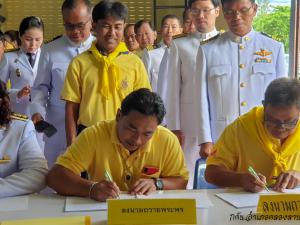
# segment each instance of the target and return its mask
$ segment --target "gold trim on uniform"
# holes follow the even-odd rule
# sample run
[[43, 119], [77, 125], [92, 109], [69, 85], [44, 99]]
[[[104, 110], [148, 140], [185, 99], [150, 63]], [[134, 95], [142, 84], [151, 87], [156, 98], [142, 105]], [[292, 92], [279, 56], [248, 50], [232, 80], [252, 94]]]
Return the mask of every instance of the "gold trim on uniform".
[[264, 49], [262, 49], [259, 51], [254, 53], [255, 55], [259, 55], [260, 56], [265, 57], [272, 54], [272, 52], [270, 52]]
[[21, 114], [15, 113], [13, 112], [10, 116], [11, 119], [14, 119], [23, 121], [27, 121], [28, 120], [28, 116]]
[[9, 155], [5, 155], [1, 158], [3, 159], [0, 159], [0, 164], [4, 164], [10, 162], [11, 160], [10, 156]]
[[201, 45], [209, 43], [209, 42], [214, 40], [221, 36], [221, 33], [218, 33], [218, 34], [211, 38], [200, 42]]

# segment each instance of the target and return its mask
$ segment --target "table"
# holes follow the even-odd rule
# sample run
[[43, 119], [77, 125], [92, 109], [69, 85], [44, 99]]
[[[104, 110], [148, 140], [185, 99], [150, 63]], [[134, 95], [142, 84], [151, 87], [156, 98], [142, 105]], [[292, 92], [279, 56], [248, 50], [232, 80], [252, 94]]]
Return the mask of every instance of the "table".
[[[23, 211], [0, 212], [0, 220], [22, 219], [31, 218], [54, 217], [72, 216], [79, 215], [89, 215], [92, 217], [93, 225], [102, 225], [107, 224], [107, 211], [72, 212], [66, 213], [62, 210], [64, 209], [65, 197], [54, 194], [33, 194], [29, 196], [29, 202], [28, 209]], [[255, 208], [237, 209], [230, 205], [225, 202], [214, 195], [216, 193], [226, 192], [228, 190], [222, 189], [212, 189], [208, 190], [202, 189], [204, 190], [184, 190], [187, 192], [201, 192], [206, 194], [212, 202], [214, 206], [207, 209], [197, 209], [197, 224], [202, 225], [219, 225], [245, 224], [249, 225], [256, 224], [299, 224], [299, 221], [253, 221], [255, 220], [247, 221], [242, 221], [238, 219], [239, 215], [243, 215], [245, 216], [251, 212], [249, 211], [255, 212]], [[181, 192], [179, 191], [171, 191], [174, 192]]]

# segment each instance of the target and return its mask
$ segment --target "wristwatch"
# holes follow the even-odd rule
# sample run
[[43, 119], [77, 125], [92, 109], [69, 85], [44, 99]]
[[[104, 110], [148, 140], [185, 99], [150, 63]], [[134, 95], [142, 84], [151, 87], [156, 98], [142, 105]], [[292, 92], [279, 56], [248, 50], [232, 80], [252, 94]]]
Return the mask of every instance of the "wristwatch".
[[158, 178], [154, 178], [154, 182], [156, 187], [156, 190], [163, 190], [164, 186], [162, 179]]

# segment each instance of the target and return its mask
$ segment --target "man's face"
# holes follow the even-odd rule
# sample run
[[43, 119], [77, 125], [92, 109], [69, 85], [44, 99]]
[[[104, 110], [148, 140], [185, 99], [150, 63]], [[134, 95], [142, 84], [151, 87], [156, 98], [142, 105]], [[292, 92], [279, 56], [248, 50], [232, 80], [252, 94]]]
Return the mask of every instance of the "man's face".
[[97, 47], [102, 51], [109, 53], [113, 52], [120, 42], [121, 42], [123, 38], [124, 26], [125, 24], [124, 20], [113, 17], [109, 17], [93, 22], [93, 29], [95, 33], [97, 40]]
[[87, 8], [84, 4], [79, 4], [77, 7], [71, 10], [64, 10], [62, 14], [63, 16], [63, 20], [66, 34], [71, 41], [75, 43], [80, 43], [84, 41], [90, 36], [91, 26], [91, 16]]
[[139, 44], [141, 50], [142, 49], [143, 49], [150, 45], [153, 45], [156, 38], [156, 33], [153, 31], [148, 23], [143, 23], [138, 30], [136, 34], [136, 39]]
[[179, 19], [173, 18], [168, 18], [170, 19], [166, 19], [162, 25], [161, 32], [162, 38], [164, 43], [168, 46], [170, 45], [173, 36], [181, 33], [182, 31], [182, 27], [181, 29], [180, 24], [178, 20]]
[[212, 31], [215, 27], [215, 21], [216, 19], [219, 15], [219, 7], [215, 8], [211, 1], [212, 0], [198, 0], [193, 3], [191, 7], [192, 18], [193, 22], [195, 25], [197, 30], [202, 33], [207, 33]]
[[190, 10], [189, 10], [186, 12], [185, 19], [183, 22], [183, 33], [192, 33], [196, 32], [196, 28], [192, 20], [192, 15]]
[[250, 2], [252, 1], [248, 0], [237, 0], [230, 3], [226, 3], [223, 5], [223, 9], [224, 17], [226, 21], [231, 32], [241, 37], [247, 34], [251, 30], [253, 18], [255, 17], [257, 10], [257, 5]]
[[132, 111], [127, 115], [122, 115], [119, 109], [117, 116], [117, 135], [121, 143], [125, 148], [131, 152], [133, 152], [137, 150], [144, 145], [150, 140], [154, 133], [158, 125], [157, 117], [153, 116], [148, 116], [140, 113], [136, 111]]
[[300, 110], [295, 106], [275, 107], [268, 105], [264, 107], [264, 125], [267, 130], [273, 137], [278, 139], [283, 140], [285, 139], [295, 131], [295, 128], [298, 122]]
[[134, 25], [130, 25], [132, 26], [129, 26], [124, 34], [124, 40], [128, 49], [130, 50], [128, 51], [134, 51], [138, 49], [139, 47], [139, 45], [137, 41], [136, 41], [134, 29]]

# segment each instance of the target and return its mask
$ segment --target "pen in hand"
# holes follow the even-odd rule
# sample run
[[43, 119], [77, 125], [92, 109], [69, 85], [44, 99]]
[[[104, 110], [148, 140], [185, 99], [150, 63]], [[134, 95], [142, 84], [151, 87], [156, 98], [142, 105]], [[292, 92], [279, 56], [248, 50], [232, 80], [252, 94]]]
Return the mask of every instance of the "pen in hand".
[[[253, 175], [257, 180], [260, 180], [259, 176], [257, 174], [254, 169], [250, 166], [248, 168], [249, 173]], [[269, 190], [266, 185], [265, 183], [264, 185], [264, 189], [269, 192]]]
[[[104, 174], [105, 177], [108, 181], [113, 182], [113, 180], [111, 176], [107, 170], [106, 171], [105, 169]], [[117, 198], [120, 199], [119, 193], [118, 195], [117, 193]]]

